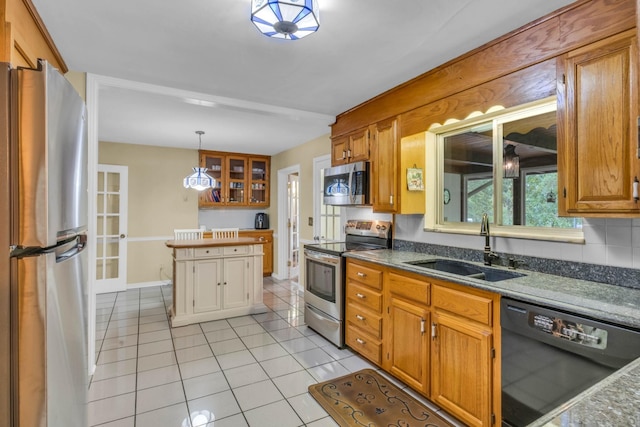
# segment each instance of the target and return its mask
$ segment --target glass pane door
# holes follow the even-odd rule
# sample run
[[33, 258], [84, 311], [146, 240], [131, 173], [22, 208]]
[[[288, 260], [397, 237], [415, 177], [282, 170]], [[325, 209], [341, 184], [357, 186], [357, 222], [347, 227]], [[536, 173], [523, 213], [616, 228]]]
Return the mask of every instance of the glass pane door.
[[250, 159], [250, 178], [251, 196], [249, 202], [251, 204], [267, 204], [268, 196], [268, 166], [266, 160]]
[[245, 204], [245, 194], [246, 182], [245, 178], [246, 162], [246, 158], [240, 158], [228, 157], [228, 197], [227, 204]]
[[98, 293], [124, 289], [126, 285], [126, 255], [127, 201], [128, 170], [127, 166], [98, 165], [97, 194], [96, 270], [97, 289]]

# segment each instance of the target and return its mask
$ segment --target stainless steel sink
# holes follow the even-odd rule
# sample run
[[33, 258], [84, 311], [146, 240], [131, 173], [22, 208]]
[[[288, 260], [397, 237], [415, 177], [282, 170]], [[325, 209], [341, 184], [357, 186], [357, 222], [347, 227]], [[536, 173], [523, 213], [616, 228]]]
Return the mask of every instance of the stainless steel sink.
[[524, 276], [524, 274], [515, 272], [486, 267], [477, 266], [477, 265], [461, 261], [442, 259], [433, 259], [435, 260], [405, 262], [416, 267], [446, 272], [457, 275], [493, 282], [501, 281]]

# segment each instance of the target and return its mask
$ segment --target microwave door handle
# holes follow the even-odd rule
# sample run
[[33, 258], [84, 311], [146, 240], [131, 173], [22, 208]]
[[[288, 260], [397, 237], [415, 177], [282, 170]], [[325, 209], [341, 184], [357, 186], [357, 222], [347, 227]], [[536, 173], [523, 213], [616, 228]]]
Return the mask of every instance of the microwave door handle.
[[348, 179], [349, 187], [349, 195], [350, 201], [353, 205], [355, 202], [355, 186], [353, 181], [354, 179], [355, 164], [351, 169], [349, 173], [349, 181]]

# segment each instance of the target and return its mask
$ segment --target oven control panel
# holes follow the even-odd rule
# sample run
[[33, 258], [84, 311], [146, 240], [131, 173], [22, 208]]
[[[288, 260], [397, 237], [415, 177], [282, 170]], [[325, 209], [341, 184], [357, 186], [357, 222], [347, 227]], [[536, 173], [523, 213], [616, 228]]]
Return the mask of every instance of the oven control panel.
[[350, 235], [370, 236], [373, 237], [388, 238], [391, 232], [392, 224], [390, 221], [373, 220], [347, 220], [345, 227], [345, 234]]

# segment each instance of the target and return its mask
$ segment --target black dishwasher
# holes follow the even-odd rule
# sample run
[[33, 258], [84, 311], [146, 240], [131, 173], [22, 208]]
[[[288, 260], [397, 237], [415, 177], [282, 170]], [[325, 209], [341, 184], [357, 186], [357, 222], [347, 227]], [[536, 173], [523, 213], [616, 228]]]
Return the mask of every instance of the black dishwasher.
[[501, 304], [502, 355], [502, 412], [503, 426], [525, 426], [562, 404], [640, 356], [640, 332], [585, 318], [572, 314], [502, 297]]

